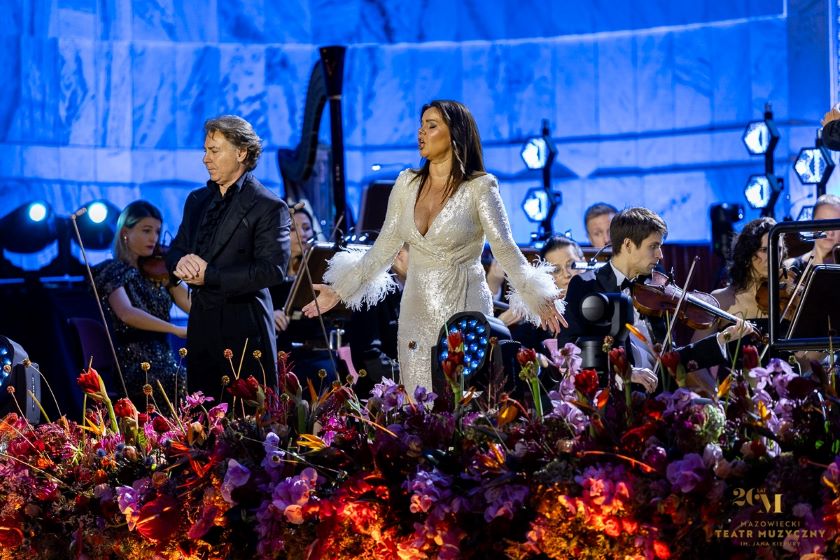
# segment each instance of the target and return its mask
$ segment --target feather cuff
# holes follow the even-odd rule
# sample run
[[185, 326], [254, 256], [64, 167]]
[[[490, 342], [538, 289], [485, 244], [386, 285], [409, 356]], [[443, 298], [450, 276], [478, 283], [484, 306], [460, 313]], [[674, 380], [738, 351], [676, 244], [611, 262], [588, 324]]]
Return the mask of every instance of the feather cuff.
[[361, 270], [360, 263], [368, 250], [351, 248], [337, 252], [328, 262], [328, 267], [323, 276], [324, 283], [329, 284], [348, 308], [355, 311], [361, 310], [363, 306], [372, 307], [384, 299], [388, 293], [395, 291], [399, 286], [387, 270], [380, 271], [371, 277]]
[[540, 311], [552, 303], [561, 315], [565, 312], [565, 303], [558, 299], [562, 294], [562, 290], [557, 287], [551, 274], [554, 269], [553, 265], [541, 259], [532, 266], [528, 266], [518, 278], [515, 288], [511, 277], [511, 288], [508, 292], [510, 309], [520, 317], [536, 326], [540, 326]]

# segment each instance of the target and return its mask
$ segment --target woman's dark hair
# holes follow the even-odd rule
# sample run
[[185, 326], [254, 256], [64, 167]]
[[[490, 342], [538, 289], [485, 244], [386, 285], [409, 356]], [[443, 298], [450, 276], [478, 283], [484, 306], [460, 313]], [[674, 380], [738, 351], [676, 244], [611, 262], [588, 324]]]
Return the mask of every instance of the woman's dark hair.
[[[776, 223], [774, 219], [769, 217], [763, 217], [751, 221], [746, 224], [735, 240], [731, 253], [729, 268], [730, 286], [734, 288], [737, 293], [746, 290], [755, 279], [751, 261], [762, 246], [762, 237], [769, 232]], [[784, 246], [781, 250], [784, 254]]]
[[563, 235], [555, 235], [548, 239], [540, 251], [540, 258], [545, 259], [546, 255], [553, 250], [571, 246], [577, 259], [583, 259], [583, 251], [576, 241]]
[[243, 162], [246, 171], [252, 171], [256, 166], [262, 152], [262, 142], [249, 122], [239, 116], [231, 115], [223, 115], [206, 121], [204, 127], [206, 135], [216, 132], [221, 133], [236, 149], [246, 149], [247, 153]]
[[116, 228], [116, 234], [112, 246], [112, 253], [115, 258], [123, 261], [127, 261], [127, 248], [123, 240], [122, 235], [123, 229], [132, 229], [138, 222], [144, 218], [150, 217], [163, 222], [161, 213], [155, 206], [144, 200], [137, 200], [127, 205], [121, 213], [117, 221]]
[[[421, 121], [424, 113], [431, 108], [439, 109], [443, 119], [450, 131], [453, 161], [445, 192], [445, 198], [452, 197], [462, 183], [485, 174], [482, 149], [480, 137], [476, 123], [469, 109], [459, 102], [450, 100], [435, 100], [424, 105], [420, 113]], [[430, 170], [430, 162], [426, 160], [414, 179], [420, 181], [421, 191], [426, 186]]]

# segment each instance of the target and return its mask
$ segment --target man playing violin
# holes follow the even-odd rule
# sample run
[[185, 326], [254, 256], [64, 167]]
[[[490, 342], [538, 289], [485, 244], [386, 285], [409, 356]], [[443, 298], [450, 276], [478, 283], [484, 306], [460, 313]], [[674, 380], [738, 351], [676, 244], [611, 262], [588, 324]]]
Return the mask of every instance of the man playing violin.
[[[589, 295], [595, 293], [622, 293], [629, 296], [633, 282], [643, 282], [652, 272], [663, 256], [662, 245], [667, 233], [667, 226], [660, 216], [646, 208], [636, 207], [622, 210], [611, 220], [610, 231], [613, 253], [609, 263], [597, 270], [572, 278], [566, 299], [567, 306], [565, 316], [569, 324], [568, 328], [560, 333], [560, 344], [587, 336], [587, 327], [581, 313], [581, 302]], [[693, 361], [702, 367], [726, 363], [725, 342], [753, 332], [751, 327], [742, 320], [721, 332], [707, 337], [691, 345], [677, 349], [684, 364]], [[651, 354], [646, 344], [631, 336], [631, 346], [628, 351], [634, 366], [634, 381], [646, 379], [644, 371], [653, 367], [657, 358]], [[666, 335], [666, 320], [662, 318], [642, 318], [636, 311], [634, 322], [636, 329], [652, 342], [662, 342]]]

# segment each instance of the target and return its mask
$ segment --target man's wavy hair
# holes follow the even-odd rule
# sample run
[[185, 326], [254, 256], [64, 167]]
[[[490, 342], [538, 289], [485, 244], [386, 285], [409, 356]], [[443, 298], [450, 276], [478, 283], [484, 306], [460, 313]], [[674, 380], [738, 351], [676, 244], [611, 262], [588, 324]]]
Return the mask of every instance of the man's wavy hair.
[[[774, 219], [769, 217], [763, 217], [748, 222], [736, 238], [732, 248], [729, 266], [730, 285], [737, 293], [746, 290], [753, 282], [757, 281], [752, 265], [752, 259], [762, 247], [762, 237], [769, 232], [776, 223]], [[780, 260], [785, 257], [784, 239], [780, 238], [780, 245], [781, 253]]]
[[215, 132], [219, 132], [232, 144], [238, 149], [247, 149], [247, 154], [243, 163], [247, 171], [252, 171], [256, 166], [262, 152], [262, 142], [249, 122], [239, 116], [231, 115], [223, 115], [206, 121], [204, 125], [205, 134], [208, 135]]

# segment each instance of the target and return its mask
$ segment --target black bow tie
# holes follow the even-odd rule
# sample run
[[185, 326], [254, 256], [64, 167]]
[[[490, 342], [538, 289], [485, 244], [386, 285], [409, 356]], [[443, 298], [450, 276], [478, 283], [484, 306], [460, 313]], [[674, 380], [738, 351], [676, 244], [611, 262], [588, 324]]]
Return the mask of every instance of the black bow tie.
[[623, 291], [625, 289], [630, 289], [634, 283], [634, 282], [627, 278], [625, 278], [621, 283], [619, 287], [619, 291]]

